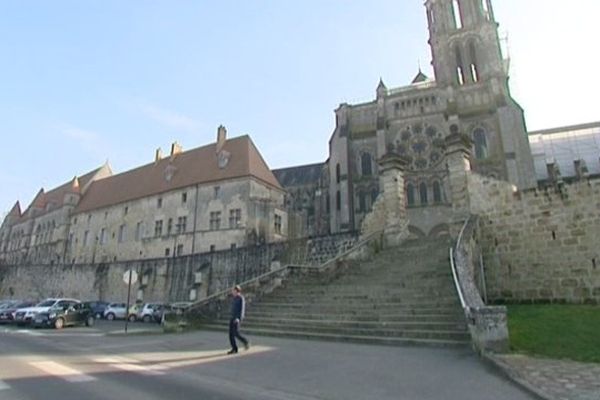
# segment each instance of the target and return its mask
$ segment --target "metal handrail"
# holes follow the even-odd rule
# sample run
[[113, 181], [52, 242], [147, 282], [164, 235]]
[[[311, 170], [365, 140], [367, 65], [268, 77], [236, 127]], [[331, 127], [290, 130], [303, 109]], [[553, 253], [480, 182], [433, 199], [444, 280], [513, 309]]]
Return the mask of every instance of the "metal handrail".
[[464, 232], [471, 218], [470, 216], [465, 222], [460, 230], [458, 238], [454, 249], [451, 247], [449, 251], [450, 257], [450, 264], [454, 282], [461, 304], [462, 308], [466, 311], [467, 307], [464, 297], [463, 291], [459, 281], [454, 260], [454, 251], [458, 249], [461, 243]]

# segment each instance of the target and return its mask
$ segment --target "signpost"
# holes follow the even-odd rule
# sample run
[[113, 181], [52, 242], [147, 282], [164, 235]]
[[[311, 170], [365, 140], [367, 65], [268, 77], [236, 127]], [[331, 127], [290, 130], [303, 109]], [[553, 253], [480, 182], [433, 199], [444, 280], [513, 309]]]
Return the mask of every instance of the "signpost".
[[127, 299], [126, 309], [125, 314], [125, 333], [127, 333], [129, 318], [130, 299], [131, 285], [136, 283], [138, 278], [137, 272], [131, 269], [124, 273], [123, 280], [128, 286]]

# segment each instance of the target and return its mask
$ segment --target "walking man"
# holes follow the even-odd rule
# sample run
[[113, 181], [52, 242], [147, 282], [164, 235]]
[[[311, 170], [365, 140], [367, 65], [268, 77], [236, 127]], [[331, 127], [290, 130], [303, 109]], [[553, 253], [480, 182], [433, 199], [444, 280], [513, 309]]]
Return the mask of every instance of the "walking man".
[[226, 354], [234, 354], [238, 353], [238, 348], [236, 342], [236, 338], [242, 342], [246, 351], [249, 347], [249, 341], [239, 333], [241, 322], [245, 315], [245, 300], [241, 293], [241, 287], [237, 284], [232, 291], [233, 301], [232, 299], [231, 313], [231, 317], [229, 325], [229, 337], [231, 346], [231, 350]]

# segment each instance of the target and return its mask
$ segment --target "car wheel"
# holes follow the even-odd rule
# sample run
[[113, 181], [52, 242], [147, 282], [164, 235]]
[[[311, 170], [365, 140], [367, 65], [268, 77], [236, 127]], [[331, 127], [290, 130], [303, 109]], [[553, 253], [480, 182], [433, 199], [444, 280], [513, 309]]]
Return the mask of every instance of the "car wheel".
[[111, 313], [109, 313], [108, 315], [107, 313], [106, 319], [110, 321], [113, 321], [115, 318], [115, 314]]
[[85, 325], [88, 327], [92, 327], [94, 325], [95, 321], [94, 317], [90, 315], [86, 319]]
[[130, 314], [128, 318], [129, 322], [135, 322], [136, 320], [136, 316], [132, 314], [131, 316]]
[[64, 326], [64, 322], [65, 322], [63, 318], [58, 318], [54, 323], [54, 327], [57, 329], [62, 329]]
[[151, 322], [152, 318], [151, 316], [147, 315], [146, 314], [143, 318], [143, 320], [146, 324], [147, 323]]

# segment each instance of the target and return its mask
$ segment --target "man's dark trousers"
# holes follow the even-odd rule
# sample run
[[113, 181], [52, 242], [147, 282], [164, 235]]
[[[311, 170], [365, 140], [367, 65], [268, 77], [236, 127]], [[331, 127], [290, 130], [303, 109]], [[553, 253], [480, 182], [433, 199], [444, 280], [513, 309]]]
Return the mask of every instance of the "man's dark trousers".
[[238, 352], [238, 348], [236, 342], [236, 338], [240, 340], [245, 346], [248, 344], [248, 340], [239, 333], [239, 319], [237, 323], [236, 324], [236, 319], [231, 318], [229, 325], [229, 336], [231, 347], [234, 352]]

